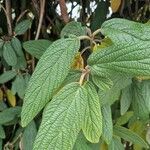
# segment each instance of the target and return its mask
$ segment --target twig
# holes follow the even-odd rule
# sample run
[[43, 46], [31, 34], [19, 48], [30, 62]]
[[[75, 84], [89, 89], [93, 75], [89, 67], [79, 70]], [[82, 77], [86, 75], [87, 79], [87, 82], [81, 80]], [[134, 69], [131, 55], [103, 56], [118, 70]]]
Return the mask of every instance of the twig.
[[98, 30], [94, 31], [92, 35], [94, 36], [92, 37], [94, 37], [101, 32], [101, 29], [96, 29]]
[[91, 40], [89, 41], [93, 40], [88, 36], [79, 36], [79, 38], [78, 36], [79, 40]]
[[[5, 14], [7, 20], [7, 24], [8, 34], [11, 35], [12, 35], [12, 28], [10, 19], [6, 10], [1, 4], [0, 6], [3, 10]], [[6, 0], [6, 1], [7, 1], [8, 0]]]
[[[45, 0], [40, 0], [40, 16], [39, 20], [38, 27], [35, 38], [36, 41], [39, 37], [41, 28], [43, 19], [45, 7]], [[35, 59], [36, 58], [32, 57], [32, 69], [34, 72], [35, 64]]]
[[11, 37], [12, 34], [12, 25], [11, 24], [12, 20], [11, 7], [11, 0], [5, 0], [5, 5], [8, 18], [9, 22], [8, 20], [8, 32]]
[[29, 11], [28, 9], [26, 10], [24, 10], [19, 16], [16, 21], [16, 23], [19, 22], [19, 21], [25, 14], [26, 13]]
[[36, 41], [39, 37], [40, 31], [42, 24], [44, 14], [45, 4], [45, 0], [40, 0], [40, 16], [38, 26], [37, 32], [35, 38]]
[[80, 86], [82, 86], [85, 78], [88, 74], [89, 76], [90, 70], [88, 66], [86, 66], [85, 69], [82, 70], [82, 74], [79, 81]]
[[91, 46], [87, 46], [89, 47], [85, 47], [80, 53], [82, 55], [86, 50], [91, 49]]
[[61, 15], [63, 19], [64, 22], [67, 23], [69, 22], [69, 17], [67, 12], [67, 8], [66, 5], [65, 0], [59, 0], [60, 9], [61, 11]]

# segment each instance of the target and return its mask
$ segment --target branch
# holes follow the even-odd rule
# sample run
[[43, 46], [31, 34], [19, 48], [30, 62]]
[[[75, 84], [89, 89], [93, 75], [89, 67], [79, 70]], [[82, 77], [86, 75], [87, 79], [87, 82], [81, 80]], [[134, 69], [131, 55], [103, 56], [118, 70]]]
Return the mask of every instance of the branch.
[[[5, 14], [7, 20], [7, 24], [8, 34], [11, 35], [12, 35], [12, 31], [11, 22], [7, 12], [5, 8], [0, 4], [0, 8], [2, 8]], [[6, 1], [7, 1], [8, 0], [6, 0]]]
[[59, 0], [60, 9], [61, 11], [61, 15], [63, 19], [64, 22], [67, 23], [69, 22], [69, 17], [67, 12], [67, 8], [66, 5], [65, 0]]
[[37, 32], [35, 38], [36, 41], [39, 37], [40, 32], [42, 24], [44, 14], [45, 4], [45, 0], [40, 0], [40, 16], [38, 26]]
[[7, 14], [6, 14], [8, 26], [8, 33], [11, 37], [12, 33], [12, 25], [11, 24], [12, 20], [11, 7], [11, 0], [5, 0], [5, 5]]

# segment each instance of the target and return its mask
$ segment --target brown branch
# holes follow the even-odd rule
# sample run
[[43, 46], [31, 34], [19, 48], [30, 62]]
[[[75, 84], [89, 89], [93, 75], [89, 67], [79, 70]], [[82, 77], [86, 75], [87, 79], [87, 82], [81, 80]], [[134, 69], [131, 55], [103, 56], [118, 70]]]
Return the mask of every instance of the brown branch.
[[28, 10], [24, 10], [19, 16], [16, 21], [16, 23], [20, 21], [19, 20], [30, 10], [26, 9]]
[[12, 34], [12, 27], [11, 22], [12, 24], [12, 19], [11, 6], [11, 0], [5, 0], [5, 4], [7, 15], [6, 14], [8, 26], [8, 33], [10, 37]]
[[65, 23], [68, 23], [69, 21], [69, 17], [67, 12], [67, 8], [66, 5], [65, 0], [59, 0], [59, 2], [61, 13], [62, 18]]
[[11, 22], [7, 12], [5, 8], [0, 4], [0, 9], [1, 7], [4, 12], [7, 20], [7, 24], [8, 34], [11, 35], [12, 35], [12, 31]]
[[38, 26], [37, 32], [35, 38], [36, 41], [39, 37], [40, 32], [42, 24], [44, 14], [45, 6], [45, 0], [40, 0], [40, 16]]

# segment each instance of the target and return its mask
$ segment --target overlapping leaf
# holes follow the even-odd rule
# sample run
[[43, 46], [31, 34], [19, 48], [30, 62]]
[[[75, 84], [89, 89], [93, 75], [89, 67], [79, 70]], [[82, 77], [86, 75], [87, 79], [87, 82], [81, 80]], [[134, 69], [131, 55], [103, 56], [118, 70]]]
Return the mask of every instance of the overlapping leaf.
[[61, 37], [63, 37], [67, 36], [67, 37], [72, 34], [73, 35], [79, 36], [84, 35], [86, 35], [86, 28], [82, 26], [80, 22], [77, 22], [73, 21], [69, 23], [62, 29], [61, 33]]
[[37, 131], [35, 122], [33, 120], [25, 129], [23, 133], [22, 142], [23, 142], [23, 146], [24, 150], [29, 150], [33, 148], [33, 144], [36, 136], [37, 135]]
[[102, 123], [103, 126], [102, 137], [107, 144], [111, 144], [110, 143], [112, 139], [113, 133], [113, 126], [112, 119], [111, 110], [110, 106], [106, 105], [102, 107], [102, 114], [103, 118], [102, 116], [103, 125]]
[[68, 73], [75, 54], [79, 48], [80, 44], [78, 39], [76, 38], [69, 38], [65, 39], [61, 39], [53, 43], [46, 51], [42, 56], [38, 63], [36, 68], [31, 78], [25, 95], [24, 102], [22, 110], [22, 125], [25, 126], [34, 118], [37, 114], [46, 104], [51, 98], [52, 96], [62, 83], [66, 77]]
[[42, 149], [47, 150], [51, 149], [64, 150], [72, 150], [79, 132], [81, 129], [85, 115], [85, 112], [87, 100], [87, 92], [85, 88], [80, 86], [78, 83], [72, 83], [67, 85], [57, 93], [54, 97], [51, 102], [49, 102], [44, 111], [43, 115], [43, 119], [37, 136], [35, 142], [33, 150], [40, 150]]
[[90, 142], [94, 143], [98, 143], [102, 132], [102, 118], [100, 106], [100, 103], [98, 95], [96, 89], [92, 83], [93, 82], [90, 82], [86, 83], [85, 87], [88, 93], [88, 104], [86, 109], [86, 113], [85, 115], [83, 129], [82, 129], [85, 136]]
[[121, 115], [125, 114], [129, 108], [132, 100], [132, 88], [130, 84], [129, 86], [128, 86], [122, 90], [122, 92], [120, 102], [120, 111]]
[[133, 94], [133, 97], [132, 104], [134, 112], [136, 116], [143, 120], [145, 120], [149, 119], [150, 109], [150, 81], [144, 81], [140, 82], [136, 81], [138, 82], [134, 82], [132, 86], [133, 92], [132, 90]]

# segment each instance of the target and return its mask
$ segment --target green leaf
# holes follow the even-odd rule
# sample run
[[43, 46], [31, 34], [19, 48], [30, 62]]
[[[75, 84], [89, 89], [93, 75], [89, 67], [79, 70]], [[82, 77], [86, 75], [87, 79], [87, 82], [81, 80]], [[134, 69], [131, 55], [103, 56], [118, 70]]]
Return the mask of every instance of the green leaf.
[[13, 37], [11, 41], [11, 44], [15, 51], [18, 56], [22, 56], [23, 54], [21, 43], [18, 38], [14, 37]]
[[70, 70], [67, 76], [63, 82], [61, 86], [61, 87], [68, 84], [72, 82], [78, 82], [82, 73], [81, 71], [77, 70]]
[[0, 139], [0, 150], [1, 150], [3, 149], [2, 145], [3, 147], [3, 141], [4, 140]]
[[129, 86], [128, 86], [122, 90], [122, 92], [120, 102], [120, 111], [121, 115], [124, 115], [127, 111], [129, 108], [131, 104], [132, 98], [132, 89], [130, 84]]
[[109, 90], [113, 85], [113, 83], [111, 79], [109, 78], [101, 77], [97, 75], [93, 75], [92, 78], [92, 79], [95, 84], [96, 85], [100, 88], [98, 89], [105, 90]]
[[16, 37], [12, 38], [11, 43], [11, 44], [17, 55], [17, 64], [13, 67], [16, 69], [22, 69], [26, 68], [27, 64], [25, 58], [22, 48], [21, 42], [19, 40], [19, 38], [18, 40]]
[[125, 140], [126, 140], [135, 144], [138, 144], [142, 146], [142, 147], [149, 148], [148, 144], [138, 135], [132, 131], [126, 128], [119, 126], [114, 126], [114, 134], [124, 139]]
[[27, 20], [24, 20], [17, 24], [15, 28], [15, 34], [17, 35], [21, 35], [25, 33], [30, 27], [31, 25], [31, 21], [29, 19], [25, 19]]
[[42, 40], [33, 40], [27, 41], [23, 43], [23, 48], [30, 54], [38, 59], [40, 59], [40, 58], [46, 50], [51, 44], [52, 42], [48, 40], [40, 39]]
[[17, 75], [15, 81], [13, 82], [13, 86], [15, 86], [14, 89], [15, 87], [15, 92], [17, 92], [18, 96], [23, 99], [24, 97], [25, 92], [26, 88], [26, 85], [24, 77], [20, 74], [21, 75]]
[[[119, 38], [124, 38], [127, 40], [122, 40], [122, 42], [127, 43], [129, 39], [131, 43], [132, 41], [132, 37], [138, 38], [139, 39], [143, 41], [150, 40], [149, 34], [148, 34], [150, 31], [150, 26], [148, 25], [136, 22], [124, 19], [114, 18], [116, 19], [112, 19], [104, 22], [102, 26], [101, 25], [101, 30], [103, 34], [108, 36], [112, 38], [111, 39], [115, 41], [117, 39], [116, 34], [113, 33], [117, 33], [119, 32], [120, 34], [123, 33], [121, 37], [120, 35]], [[124, 36], [125, 34], [126, 36], [126, 37]], [[129, 35], [131, 36], [128, 36]]]
[[137, 42], [130, 42], [127, 44], [121, 45], [113, 45], [107, 48], [103, 48], [101, 51], [97, 51], [90, 55], [89, 60], [88, 58], [88, 63], [91, 67], [91, 71], [98, 72], [99, 72], [100, 75], [105, 77], [107, 74], [107, 76], [111, 74], [113, 72], [111, 71], [116, 71], [128, 74], [129, 75], [135, 76], [146, 75], [150, 75], [150, 68], [149, 70], [150, 64], [150, 42], [144, 41], [139, 41]]
[[51, 45], [42, 56], [38, 63], [32, 76], [29, 82], [29, 85], [26, 91], [26, 92], [23, 105], [21, 118], [22, 126], [26, 126], [50, 100], [64, 80], [68, 74], [71, 64], [76, 53], [80, 46], [80, 41], [76, 38], [68, 38], [66, 39], [62, 39], [58, 40]]
[[[92, 54], [87, 62], [92, 66], [91, 69], [99, 72], [104, 76], [111, 74], [112, 70], [126, 73], [134, 76], [141, 75], [150, 75], [150, 68], [149, 70], [150, 62], [150, 57], [149, 59], [150, 53], [150, 45], [148, 32], [150, 28], [146, 25], [133, 22], [132, 22], [125, 20], [120, 21], [120, 25], [117, 20], [118, 19], [114, 20], [112, 19], [102, 25], [102, 33], [106, 36], [110, 38], [114, 43], [115, 44], [109, 47], [105, 48], [104, 48], [100, 51], [98, 51]], [[125, 21], [126, 25], [124, 26]]]
[[88, 102], [87, 102], [88, 104], [86, 108], [85, 116], [84, 120], [84, 124], [82, 129], [84, 134], [87, 139], [88, 140], [93, 143], [98, 143], [101, 135], [102, 133], [102, 117], [101, 112], [99, 99], [98, 94], [96, 90], [96, 89], [92, 83], [93, 82], [87, 82], [85, 86], [86, 91], [87, 89], [88, 97]]
[[123, 115], [119, 117], [116, 121], [116, 125], [122, 125], [126, 124], [133, 115], [133, 111], [128, 111], [130, 112], [127, 112]]
[[3, 46], [4, 42], [1, 38], [0, 41], [0, 50]]
[[41, 149], [47, 150], [51, 149], [64, 150], [72, 150], [78, 135], [80, 131], [83, 124], [83, 120], [85, 116], [85, 112], [87, 100], [87, 92], [85, 88], [80, 86], [78, 83], [72, 83], [67, 85], [57, 93], [54, 97], [51, 102], [49, 102], [44, 111], [43, 116], [42, 122], [38, 132], [38, 134], [35, 141], [33, 150], [43, 150]]
[[102, 130], [103, 128], [102, 133], [102, 137], [107, 144], [111, 144], [110, 143], [112, 139], [113, 133], [113, 125], [112, 120], [111, 107], [108, 105], [104, 105], [106, 106], [102, 106], [101, 111], [102, 109], [102, 128], [103, 126]]
[[150, 81], [144, 81], [140, 82], [136, 81], [132, 84], [132, 88], [133, 92], [132, 90], [133, 96], [132, 103], [134, 114], [137, 116], [135, 117], [139, 117], [139, 119], [146, 120], [150, 119], [149, 118], [150, 108]]
[[77, 138], [74, 146], [73, 150], [92, 150], [88, 144], [86, 143], [88, 142], [82, 133], [80, 133]]
[[15, 52], [13, 48], [14, 47], [12, 47], [10, 42], [8, 42], [4, 44], [3, 49], [3, 56], [8, 65], [13, 66], [15, 66], [17, 63], [17, 57]]
[[113, 136], [113, 138], [111, 142], [108, 146], [108, 150], [125, 150], [125, 149], [122, 143], [121, 144], [121, 139], [119, 137], [115, 136]]
[[5, 124], [15, 119], [15, 118], [20, 116], [21, 108], [22, 107], [17, 106], [15, 107], [6, 109], [1, 112], [0, 113], [0, 122], [1, 126], [3, 124]]
[[37, 134], [37, 132], [36, 125], [34, 121], [32, 121], [25, 129], [23, 133], [22, 141], [23, 143], [23, 149], [26, 150], [32, 150], [33, 149], [33, 145], [35, 138]]
[[1, 84], [5, 83], [14, 78], [17, 74], [17, 72], [13, 70], [8, 70], [10, 71], [7, 71], [0, 75], [0, 84]]
[[0, 124], [0, 137], [1, 139], [5, 139], [6, 135], [5, 136], [5, 132], [2, 126]]
[[115, 101], [119, 99], [121, 91], [121, 89], [125, 88], [127, 86], [132, 82], [131, 78], [124, 74], [116, 73], [117, 74], [113, 74], [110, 78], [112, 80], [113, 84], [113, 86], [109, 89], [104, 91], [104, 90], [99, 89], [99, 92], [98, 92], [100, 100], [102, 105], [106, 105], [106, 104], [110, 105], [114, 103]]
[[70, 37], [68, 36], [72, 34], [78, 36], [86, 35], [86, 27], [83, 27], [80, 22], [73, 21], [68, 23], [67, 23], [64, 28], [63, 28], [61, 32], [61, 36], [62, 38], [66, 37]]

